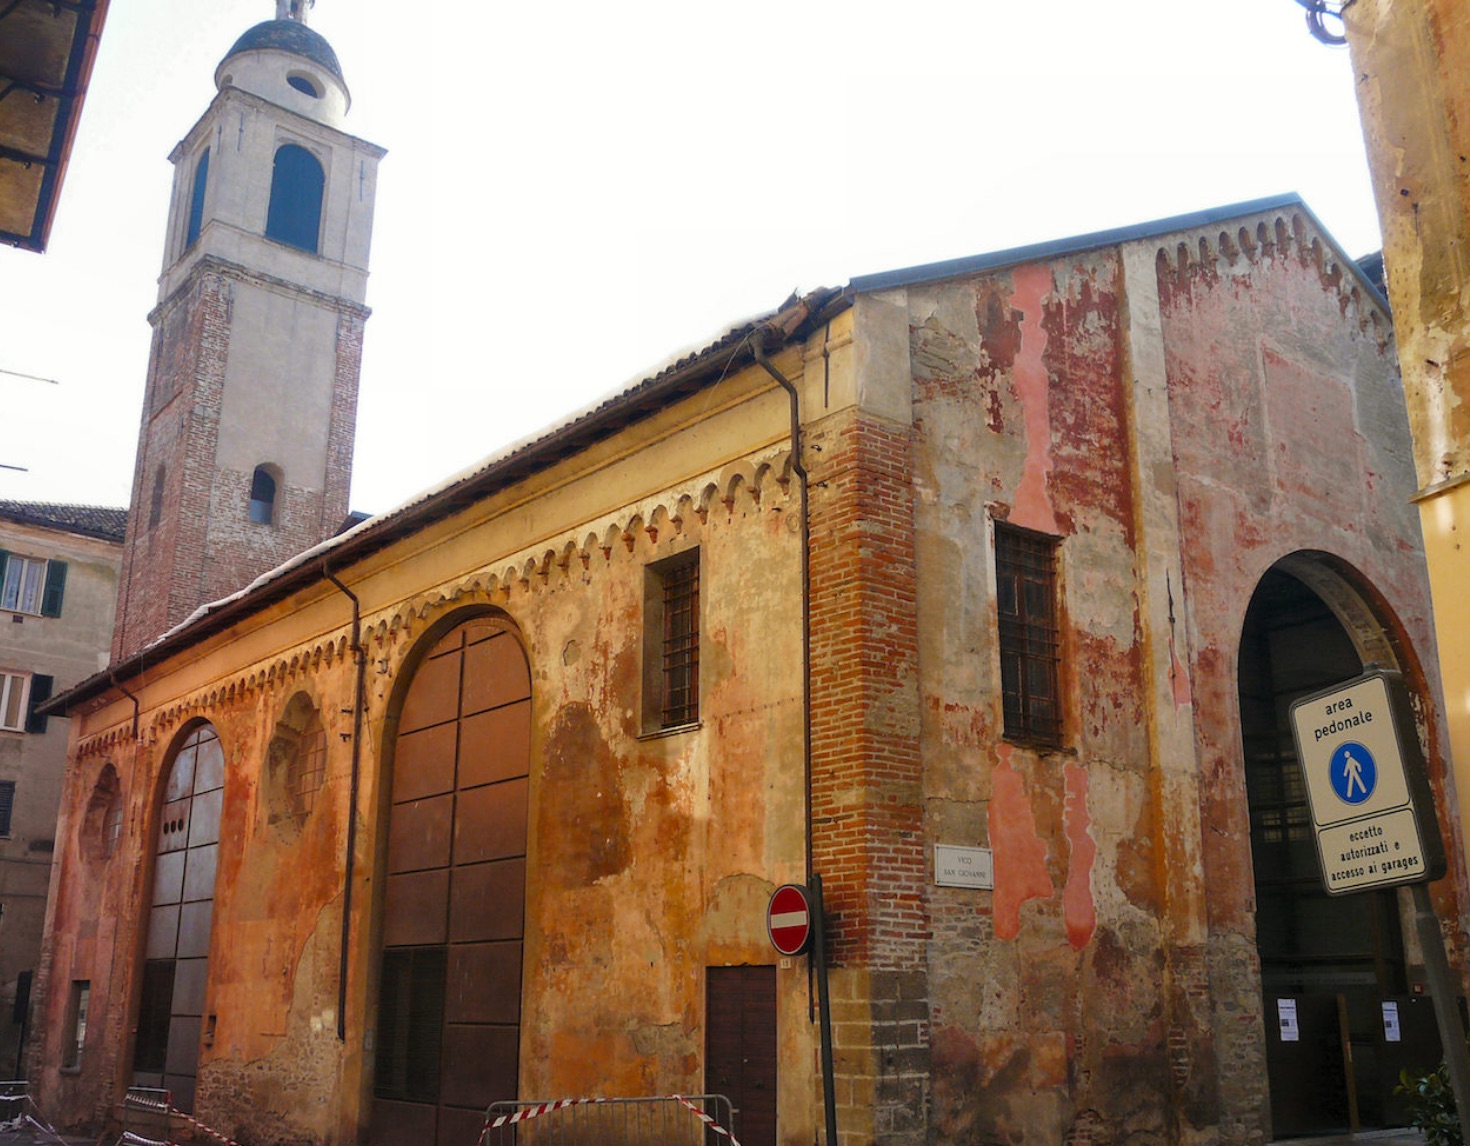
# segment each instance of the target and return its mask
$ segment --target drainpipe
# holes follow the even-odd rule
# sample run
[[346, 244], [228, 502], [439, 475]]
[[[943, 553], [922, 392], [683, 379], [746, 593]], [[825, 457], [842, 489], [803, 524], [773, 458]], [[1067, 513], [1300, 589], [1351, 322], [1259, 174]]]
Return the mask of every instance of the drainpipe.
[[817, 919], [814, 926], [814, 949], [808, 958], [809, 1008], [813, 997], [811, 980], [814, 969], [820, 1005], [820, 1052], [826, 1144], [833, 1146], [838, 1142], [830, 1003], [828, 979], [824, 897], [821, 877], [813, 872], [811, 681], [811, 629], [809, 479], [802, 461], [800, 406], [797, 387], [766, 358], [763, 341], [771, 326], [757, 327], [750, 340], [755, 362], [784, 390], [789, 397], [793, 471], [798, 480], [801, 510], [801, 550], [803, 747], [806, 885], [812, 896]]
[[344, 871], [343, 910], [341, 931], [337, 1020], [337, 1036], [340, 1042], [345, 1042], [346, 1029], [345, 1020], [351, 915], [361, 760], [361, 738], [365, 691], [366, 655], [361, 642], [360, 602], [358, 597], [337, 578], [324, 563], [322, 567], [323, 576], [348, 597], [352, 605], [351, 647], [356, 665], [355, 695], [353, 713], [352, 754], [350, 777], [349, 814]]
[[115, 672], [109, 670], [109, 678], [112, 684], [116, 688], [133, 704], [132, 734], [135, 746], [135, 753], [139, 729], [140, 717], [139, 719], [140, 707], [138, 698], [127, 689], [118, 679]]

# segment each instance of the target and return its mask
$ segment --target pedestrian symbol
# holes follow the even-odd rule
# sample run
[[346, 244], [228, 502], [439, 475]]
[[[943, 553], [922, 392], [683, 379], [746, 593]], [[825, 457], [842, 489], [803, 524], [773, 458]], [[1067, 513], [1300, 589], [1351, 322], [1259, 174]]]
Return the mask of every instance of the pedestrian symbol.
[[1360, 742], [1348, 741], [1337, 747], [1332, 754], [1329, 767], [1331, 785], [1338, 798], [1350, 805], [1358, 805], [1369, 799], [1377, 786], [1378, 772], [1376, 763], [1371, 753]]

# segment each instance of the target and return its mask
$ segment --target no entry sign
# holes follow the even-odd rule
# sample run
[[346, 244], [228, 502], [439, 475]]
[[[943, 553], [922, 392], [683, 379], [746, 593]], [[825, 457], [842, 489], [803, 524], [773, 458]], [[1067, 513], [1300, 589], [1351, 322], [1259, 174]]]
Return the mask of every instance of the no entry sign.
[[812, 911], [807, 889], [801, 885], [787, 884], [776, 889], [769, 902], [767, 914], [767, 929], [773, 946], [782, 956], [793, 956], [803, 953], [810, 943], [812, 931]]

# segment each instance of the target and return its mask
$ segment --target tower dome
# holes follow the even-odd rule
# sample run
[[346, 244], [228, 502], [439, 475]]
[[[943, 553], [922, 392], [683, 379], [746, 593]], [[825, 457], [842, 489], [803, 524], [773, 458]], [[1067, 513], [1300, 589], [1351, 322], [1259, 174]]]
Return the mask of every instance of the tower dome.
[[259, 23], [240, 36], [221, 61], [214, 76], [218, 90], [232, 85], [321, 122], [337, 125], [350, 107], [350, 95], [336, 54], [326, 39], [298, 19], [280, 18]]

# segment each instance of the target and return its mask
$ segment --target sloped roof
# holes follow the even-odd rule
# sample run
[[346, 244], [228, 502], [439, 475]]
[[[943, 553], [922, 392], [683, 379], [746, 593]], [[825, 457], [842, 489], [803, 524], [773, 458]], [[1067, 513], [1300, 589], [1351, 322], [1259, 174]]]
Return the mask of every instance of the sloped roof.
[[120, 544], [124, 540], [127, 512], [127, 508], [66, 504], [0, 500], [0, 520], [61, 530], [66, 532]]

